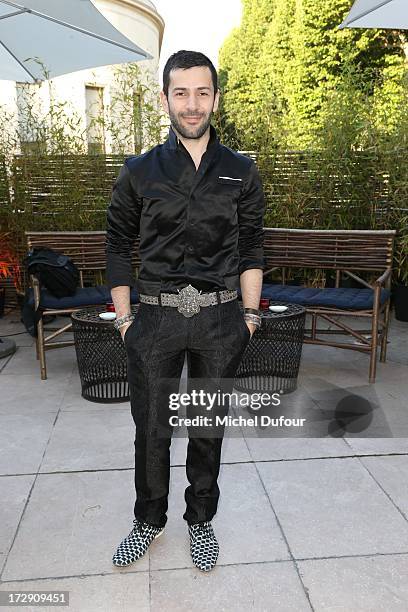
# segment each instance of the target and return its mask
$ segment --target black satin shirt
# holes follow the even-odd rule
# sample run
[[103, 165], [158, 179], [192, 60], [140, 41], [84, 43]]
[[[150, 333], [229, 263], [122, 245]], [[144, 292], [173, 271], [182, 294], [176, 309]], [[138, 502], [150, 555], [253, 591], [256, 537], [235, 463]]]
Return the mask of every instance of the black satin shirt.
[[[215, 129], [211, 125], [209, 142], [197, 171], [189, 153], [171, 127], [166, 142], [141, 155], [127, 158], [113, 187], [111, 201], [107, 210], [107, 283], [109, 288], [123, 285], [137, 288], [142, 293], [157, 295], [162, 291], [174, 292], [188, 284], [204, 291], [239, 288], [239, 276], [243, 271], [253, 268], [265, 269], [263, 255], [263, 234], [264, 199], [260, 178], [253, 160], [226, 147], [219, 142]], [[138, 278], [134, 280], [131, 264], [131, 253], [134, 241], [140, 235], [139, 253], [141, 262]]]

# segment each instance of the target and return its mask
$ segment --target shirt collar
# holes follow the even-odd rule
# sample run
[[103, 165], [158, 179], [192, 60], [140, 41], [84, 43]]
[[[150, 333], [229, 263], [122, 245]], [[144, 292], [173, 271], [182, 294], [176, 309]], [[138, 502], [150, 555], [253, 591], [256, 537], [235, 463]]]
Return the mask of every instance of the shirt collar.
[[[169, 149], [173, 150], [177, 150], [181, 144], [177, 135], [170, 125], [168, 138], [165, 144]], [[215, 128], [210, 123], [210, 137], [207, 146], [207, 151], [209, 151], [216, 147], [220, 143]]]

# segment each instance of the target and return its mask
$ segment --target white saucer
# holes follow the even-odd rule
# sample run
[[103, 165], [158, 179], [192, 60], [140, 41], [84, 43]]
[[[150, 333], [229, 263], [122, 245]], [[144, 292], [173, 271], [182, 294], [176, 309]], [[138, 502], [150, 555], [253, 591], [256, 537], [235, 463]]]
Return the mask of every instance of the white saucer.
[[116, 313], [114, 312], [101, 312], [103, 313], [99, 313], [99, 317], [104, 320], [106, 320], [108, 321], [116, 319]]
[[270, 307], [269, 305], [269, 310], [273, 312], [280, 313], [286, 311], [288, 308], [288, 306], [282, 305], [271, 305]]

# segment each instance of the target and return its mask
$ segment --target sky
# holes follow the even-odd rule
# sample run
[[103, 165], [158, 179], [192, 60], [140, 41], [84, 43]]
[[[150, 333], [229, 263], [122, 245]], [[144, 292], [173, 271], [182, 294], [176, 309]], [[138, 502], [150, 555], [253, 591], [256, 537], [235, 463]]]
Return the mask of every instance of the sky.
[[201, 51], [209, 57], [216, 67], [218, 66], [218, 52], [224, 40], [228, 36], [232, 29], [240, 24], [242, 8], [240, 0], [152, 0], [165, 22], [165, 28], [159, 66], [160, 75], [162, 73], [165, 62], [172, 53], [182, 49]]

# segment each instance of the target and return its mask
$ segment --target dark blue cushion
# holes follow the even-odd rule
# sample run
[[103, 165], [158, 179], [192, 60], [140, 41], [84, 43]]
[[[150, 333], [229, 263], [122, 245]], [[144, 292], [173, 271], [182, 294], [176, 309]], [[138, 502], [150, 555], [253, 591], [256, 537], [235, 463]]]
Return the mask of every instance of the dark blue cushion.
[[[60, 298], [55, 297], [45, 289], [41, 289], [40, 306], [50, 309], [58, 309], [71, 308], [104, 304], [112, 300], [110, 290], [104, 285], [92, 287], [78, 288], [75, 294], [71, 296]], [[137, 290], [133, 288], [130, 296], [132, 304], [139, 302]], [[33, 290], [29, 288], [29, 295], [28, 304], [34, 305], [34, 299]]]
[[[367, 288], [312, 288], [299, 286], [271, 284], [264, 284], [262, 290], [262, 298], [268, 298], [275, 301], [279, 301], [289, 303], [293, 303], [305, 306], [317, 306], [336, 307], [340, 309], [345, 309], [358, 310], [369, 309], [373, 308], [374, 291]], [[390, 291], [386, 289], [381, 289], [381, 304], [385, 302], [390, 296]]]

